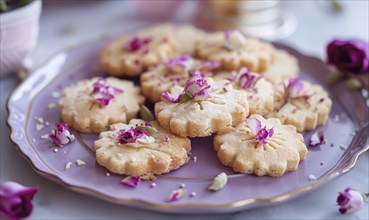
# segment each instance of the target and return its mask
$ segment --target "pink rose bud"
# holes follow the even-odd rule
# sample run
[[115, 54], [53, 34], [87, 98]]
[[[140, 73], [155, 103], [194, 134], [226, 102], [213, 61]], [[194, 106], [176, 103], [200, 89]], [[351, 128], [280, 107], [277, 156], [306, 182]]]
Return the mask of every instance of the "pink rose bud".
[[356, 39], [352, 40], [334, 40], [328, 44], [327, 49], [327, 63], [332, 65], [336, 67], [340, 71], [344, 73], [351, 73], [360, 74], [369, 72], [369, 45], [367, 41]]
[[51, 131], [53, 132], [48, 136], [53, 140], [54, 143], [60, 147], [71, 142], [75, 140], [75, 138], [73, 134], [71, 134], [68, 125], [65, 123], [55, 123], [55, 124], [56, 129]]
[[28, 217], [31, 213], [33, 208], [32, 201], [33, 198], [38, 189], [33, 187], [26, 187], [15, 182], [6, 182], [0, 185], [0, 214], [5, 216], [11, 220], [15, 220], [24, 218]]
[[343, 214], [355, 212], [364, 206], [366, 198], [364, 195], [357, 191], [348, 187], [343, 191], [345, 192], [339, 192], [339, 196], [338, 196], [336, 201], [339, 206], [340, 206], [339, 211], [339, 212]]
[[194, 99], [200, 100], [208, 97], [209, 95], [208, 90], [210, 87], [201, 72], [197, 71], [188, 79], [188, 80], [185, 85], [184, 92], [189, 95]]

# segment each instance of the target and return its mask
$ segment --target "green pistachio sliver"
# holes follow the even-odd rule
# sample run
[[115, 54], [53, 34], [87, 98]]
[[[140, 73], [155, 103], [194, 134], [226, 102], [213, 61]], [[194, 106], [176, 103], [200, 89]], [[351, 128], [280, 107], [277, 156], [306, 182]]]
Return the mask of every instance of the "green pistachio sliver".
[[326, 78], [326, 82], [330, 84], [333, 84], [341, 80], [344, 76], [345, 75], [340, 72], [334, 71], [333, 71], [331, 72], [330, 72]]
[[20, 83], [22, 82], [27, 78], [28, 74], [25, 70], [18, 70], [16, 73], [17, 79], [19, 84]]
[[156, 128], [147, 126], [137, 126], [138, 131], [139, 130], [143, 130], [147, 131], [150, 136], [154, 136], [158, 131]]
[[227, 183], [227, 175], [223, 172], [221, 173], [214, 178], [212, 184], [207, 188], [210, 190], [214, 191], [218, 191], [222, 189]]
[[346, 84], [347, 88], [351, 89], [353, 90], [362, 88], [362, 84], [360, 80], [356, 78], [351, 77], [351, 79], [350, 77], [347, 81], [346, 79]]
[[191, 94], [185, 93], [182, 98], [180, 102], [181, 104], [191, 100], [193, 98]]
[[140, 116], [143, 120], [147, 121], [151, 121], [155, 120], [153, 113], [145, 106], [143, 104], [140, 109]]
[[7, 4], [5, 0], [0, 0], [0, 12], [8, 10], [7, 9]]

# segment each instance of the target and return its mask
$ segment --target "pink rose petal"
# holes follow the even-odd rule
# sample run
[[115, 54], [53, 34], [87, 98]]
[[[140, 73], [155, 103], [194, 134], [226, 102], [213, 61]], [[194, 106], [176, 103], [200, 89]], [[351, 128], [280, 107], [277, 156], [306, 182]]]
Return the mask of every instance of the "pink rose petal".
[[322, 145], [324, 141], [324, 135], [322, 131], [316, 131], [310, 138], [309, 142], [309, 146], [314, 147]]
[[141, 177], [139, 176], [127, 176], [127, 177], [121, 180], [121, 183], [127, 186], [134, 188], [138, 187], [141, 181]]
[[167, 202], [171, 202], [176, 201], [182, 198], [185, 194], [186, 190], [183, 188], [179, 188], [181, 189], [173, 190], [171, 193], [165, 201]]
[[261, 123], [258, 119], [254, 118], [247, 118], [246, 121], [249, 126], [255, 135], [256, 135], [261, 128]]
[[287, 88], [286, 87], [288, 97], [292, 98], [296, 98], [303, 94], [302, 93], [304, 89], [304, 85], [302, 81], [297, 77], [293, 78], [290, 78], [288, 83]]

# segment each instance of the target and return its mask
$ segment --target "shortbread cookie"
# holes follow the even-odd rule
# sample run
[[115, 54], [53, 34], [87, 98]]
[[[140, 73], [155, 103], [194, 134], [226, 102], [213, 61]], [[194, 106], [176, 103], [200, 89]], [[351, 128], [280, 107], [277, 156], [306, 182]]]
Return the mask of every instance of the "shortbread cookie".
[[280, 176], [287, 172], [296, 170], [300, 161], [304, 160], [307, 153], [307, 149], [304, 143], [303, 136], [296, 132], [296, 127], [289, 125], [282, 125], [278, 119], [273, 118], [265, 119], [260, 115], [251, 115], [246, 121], [238, 125], [235, 130], [228, 133], [214, 136], [214, 148], [217, 152], [217, 155], [222, 164], [232, 167], [233, 170], [237, 172], [262, 176], [266, 175], [275, 177]]
[[173, 133], [183, 137], [202, 137], [211, 135], [213, 133], [223, 133], [229, 131], [234, 126], [242, 122], [247, 117], [249, 110], [246, 92], [241, 90], [235, 90], [226, 80], [216, 82], [209, 78], [203, 78], [199, 73], [195, 73], [185, 84], [185, 88], [176, 86], [171, 89], [171, 93], [162, 93], [163, 101], [155, 104], [155, 114], [161, 126], [172, 131]]
[[292, 77], [295, 77], [299, 75], [299, 68], [298, 61], [294, 56], [290, 54], [286, 51], [278, 49], [275, 53], [275, 58], [273, 62], [271, 64], [263, 73], [265, 79], [271, 82], [276, 82], [283, 81]]
[[96, 162], [105, 167], [113, 173], [137, 176], [141, 176], [150, 178], [154, 175], [158, 175], [163, 174], [178, 168], [188, 162], [189, 158], [188, 155], [191, 149], [191, 144], [189, 138], [179, 137], [162, 128], [155, 120], [149, 123], [140, 120], [131, 120], [129, 124], [124, 124], [120, 123], [112, 125], [110, 131], [101, 132], [99, 139], [95, 142], [94, 146], [96, 151]]
[[122, 122], [125, 123], [136, 116], [139, 110], [140, 106], [144, 101], [144, 97], [140, 95], [140, 89], [134, 85], [132, 81], [121, 80], [113, 77], [109, 77], [105, 79], [96, 77], [88, 80], [83, 80], [64, 89], [63, 96], [59, 102], [59, 106], [62, 120], [75, 130], [87, 133], [97, 133], [108, 129], [110, 124]]
[[291, 78], [287, 82], [283, 82], [274, 85], [275, 91], [274, 96], [275, 106], [275, 110], [269, 113], [266, 117], [277, 117], [285, 124], [293, 125], [297, 128], [297, 132], [308, 131], [326, 123], [332, 104], [332, 102], [327, 93], [322, 86], [316, 84], [312, 84], [306, 81], [301, 80], [298, 78]]
[[204, 36], [196, 45], [195, 51], [197, 56], [201, 59], [220, 61], [222, 64], [222, 68], [226, 70], [239, 70], [242, 66], [246, 66], [250, 71], [261, 72], [265, 71], [271, 64], [274, 58], [274, 49], [271, 44], [252, 38], [246, 38], [244, 35], [237, 31], [228, 31], [224, 32], [210, 33]]
[[168, 60], [174, 53], [176, 48], [176, 44], [174, 40], [171, 36], [158, 33], [152, 34], [146, 32], [145, 34], [137, 34], [133, 36], [123, 36], [115, 40], [102, 49], [100, 56], [100, 61], [104, 70], [109, 74], [117, 76], [136, 76], [148, 68], [148, 67], [164, 60]]
[[240, 71], [223, 71], [219, 72], [213, 77], [215, 80], [224, 79], [229, 80], [236, 90], [237, 89], [246, 90], [248, 101], [249, 106], [250, 114], [259, 114], [264, 115], [268, 113], [273, 110], [274, 106], [274, 99], [273, 97], [274, 93], [274, 89], [272, 84], [266, 80], [262, 74], [252, 73], [248, 72], [247, 68], [241, 68]]
[[183, 54], [195, 55], [194, 54], [195, 45], [200, 38], [201, 40], [201, 38], [204, 33], [203, 31], [198, 29], [191, 25], [183, 24], [165, 23], [163, 24], [157, 25], [143, 30], [139, 33], [147, 34], [145, 33], [157, 33], [171, 36], [174, 40], [176, 47], [176, 54], [177, 56]]
[[153, 102], [159, 102], [161, 99], [161, 93], [165, 91], [169, 91], [174, 85], [184, 86], [184, 85], [190, 76], [193, 71], [198, 70], [202, 72], [206, 76], [212, 76], [212, 70], [217, 68], [220, 66], [219, 62], [213, 61], [202, 61], [194, 59], [188, 55], [185, 54], [170, 60], [148, 71], [143, 73], [140, 78], [141, 82], [141, 88], [144, 96]]

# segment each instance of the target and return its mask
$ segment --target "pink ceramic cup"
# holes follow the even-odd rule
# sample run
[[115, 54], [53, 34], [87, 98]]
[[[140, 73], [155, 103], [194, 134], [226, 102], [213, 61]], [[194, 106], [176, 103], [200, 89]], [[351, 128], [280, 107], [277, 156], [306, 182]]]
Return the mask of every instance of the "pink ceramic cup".
[[0, 75], [3, 76], [13, 73], [20, 69], [24, 68], [24, 61], [36, 45], [39, 29], [39, 19], [42, 6], [41, 0], [36, 0], [25, 6], [0, 14], [0, 62]]

